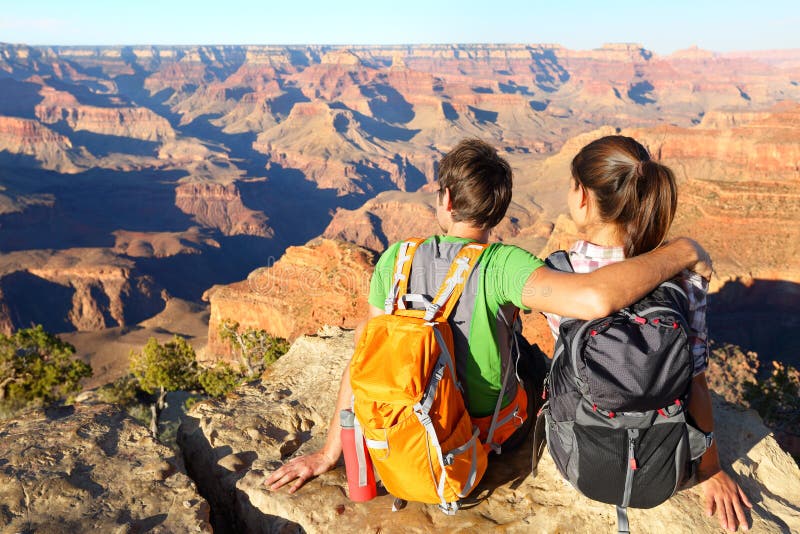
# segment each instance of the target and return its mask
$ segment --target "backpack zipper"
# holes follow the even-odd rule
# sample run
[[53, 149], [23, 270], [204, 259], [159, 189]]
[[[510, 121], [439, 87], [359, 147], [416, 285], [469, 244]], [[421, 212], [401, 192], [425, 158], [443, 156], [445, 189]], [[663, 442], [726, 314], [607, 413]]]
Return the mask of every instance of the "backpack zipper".
[[635, 457], [635, 441], [639, 434], [639, 429], [627, 429], [628, 439], [628, 462], [622, 503], [621, 507], [625, 508], [629, 505], [632, 488], [634, 471], [638, 470], [638, 466]]

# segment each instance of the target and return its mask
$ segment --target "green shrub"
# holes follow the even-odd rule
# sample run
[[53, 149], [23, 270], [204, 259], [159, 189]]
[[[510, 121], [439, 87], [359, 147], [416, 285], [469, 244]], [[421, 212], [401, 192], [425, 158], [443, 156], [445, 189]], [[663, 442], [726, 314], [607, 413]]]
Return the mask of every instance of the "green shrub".
[[197, 379], [198, 371], [194, 350], [183, 337], [175, 335], [172, 340], [162, 345], [154, 337], [150, 338], [140, 353], [131, 350], [130, 371], [137, 380], [140, 388], [144, 391], [151, 394], [159, 392], [162, 397], [167, 391], [184, 390], [195, 390], [198, 385]]
[[97, 390], [98, 399], [104, 402], [117, 404], [124, 408], [128, 408], [138, 402], [137, 395], [139, 388], [138, 382], [133, 375], [129, 374], [119, 378], [113, 382], [103, 386]]
[[757, 410], [767, 425], [771, 428], [800, 436], [800, 371], [793, 367], [779, 362], [773, 362], [773, 370], [769, 379], [746, 385], [745, 396], [751, 407]]
[[212, 397], [219, 398], [224, 396], [235, 388], [243, 380], [243, 375], [230, 367], [229, 365], [222, 363], [213, 368], [206, 369], [200, 372], [199, 377], [199, 383], [205, 393]]
[[92, 376], [92, 369], [88, 364], [73, 357], [75, 349], [72, 345], [45, 331], [40, 324], [32, 328], [20, 329], [10, 336], [0, 334], [0, 404], [5, 406], [3, 411], [7, 412], [33, 405], [45, 405], [64, 400], [81, 390], [80, 381], [84, 378]]
[[270, 335], [265, 329], [248, 328], [240, 331], [240, 323], [229, 319], [221, 320], [218, 328], [220, 338], [229, 343], [234, 354], [239, 358], [244, 374], [251, 375], [259, 373], [266, 367], [270, 365], [289, 350], [290, 344], [286, 339]]

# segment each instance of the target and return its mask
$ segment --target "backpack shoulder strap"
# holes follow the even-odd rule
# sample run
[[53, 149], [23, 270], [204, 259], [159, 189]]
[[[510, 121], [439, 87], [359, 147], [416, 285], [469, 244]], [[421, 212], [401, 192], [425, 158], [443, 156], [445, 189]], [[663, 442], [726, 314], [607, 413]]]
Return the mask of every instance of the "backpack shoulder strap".
[[546, 421], [545, 410], [549, 409], [547, 402], [536, 416], [536, 419], [534, 429], [534, 439], [532, 455], [532, 475], [535, 479], [538, 473], [538, 465], [543, 453], [543, 449], [546, 443]]
[[459, 251], [452, 262], [448, 272], [431, 305], [426, 311], [425, 320], [430, 321], [439, 314], [441, 320], [446, 320], [452, 312], [462, 293], [468, 278], [478, 259], [489, 245], [485, 243], [466, 243]]
[[384, 312], [387, 314], [392, 314], [396, 308], [398, 297], [406, 293], [408, 288], [408, 281], [414, 254], [416, 250], [425, 240], [425, 238], [409, 238], [401, 243], [396, 256], [395, 266], [393, 272], [392, 285], [384, 303]]
[[569, 253], [563, 250], [559, 250], [550, 254], [545, 260], [545, 264], [552, 269], [565, 272], [575, 272], [569, 258]]

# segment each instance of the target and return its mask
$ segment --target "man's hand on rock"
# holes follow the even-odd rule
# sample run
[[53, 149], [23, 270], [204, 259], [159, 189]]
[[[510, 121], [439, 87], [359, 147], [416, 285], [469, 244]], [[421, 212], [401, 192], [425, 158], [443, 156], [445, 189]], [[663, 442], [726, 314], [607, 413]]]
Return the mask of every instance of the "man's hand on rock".
[[701, 483], [705, 497], [705, 511], [708, 516], [712, 516], [715, 512], [723, 529], [734, 532], [741, 526], [743, 530], [749, 530], [747, 519], [745, 512], [745, 507], [752, 508], [752, 504], [741, 488], [724, 471], [720, 470]]
[[265, 480], [264, 484], [272, 491], [276, 490], [290, 483], [289, 493], [293, 493], [303, 485], [307, 480], [326, 472], [333, 468], [337, 461], [321, 450], [314, 453], [297, 457], [292, 459], [275, 471]]

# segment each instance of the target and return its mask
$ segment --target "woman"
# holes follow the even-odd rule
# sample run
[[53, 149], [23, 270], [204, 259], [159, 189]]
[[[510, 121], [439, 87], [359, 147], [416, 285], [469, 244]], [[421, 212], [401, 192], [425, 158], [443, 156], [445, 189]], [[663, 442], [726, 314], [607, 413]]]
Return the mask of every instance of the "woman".
[[[570, 250], [570, 260], [576, 273], [586, 273], [607, 265], [651, 251], [664, 241], [673, 220], [677, 205], [677, 188], [672, 170], [652, 160], [646, 149], [633, 138], [615, 135], [603, 137], [583, 147], [572, 161], [571, 170], [572, 177], [567, 197], [570, 215], [588, 239], [576, 242]], [[687, 409], [699, 428], [707, 433], [713, 431], [712, 405], [705, 374], [708, 358], [706, 315], [706, 296], [708, 282], [697, 274], [684, 271], [679, 280], [690, 301], [689, 311], [690, 341], [694, 364], [694, 373]], [[713, 515], [716, 511], [722, 527], [734, 531], [739, 525], [746, 530], [747, 524], [744, 508], [753, 506], [740, 487], [720, 468], [716, 439], [701, 459], [698, 469], [698, 480], [704, 491], [706, 514]], [[557, 336], [560, 319], [557, 315], [547, 314], [551, 330]]]

